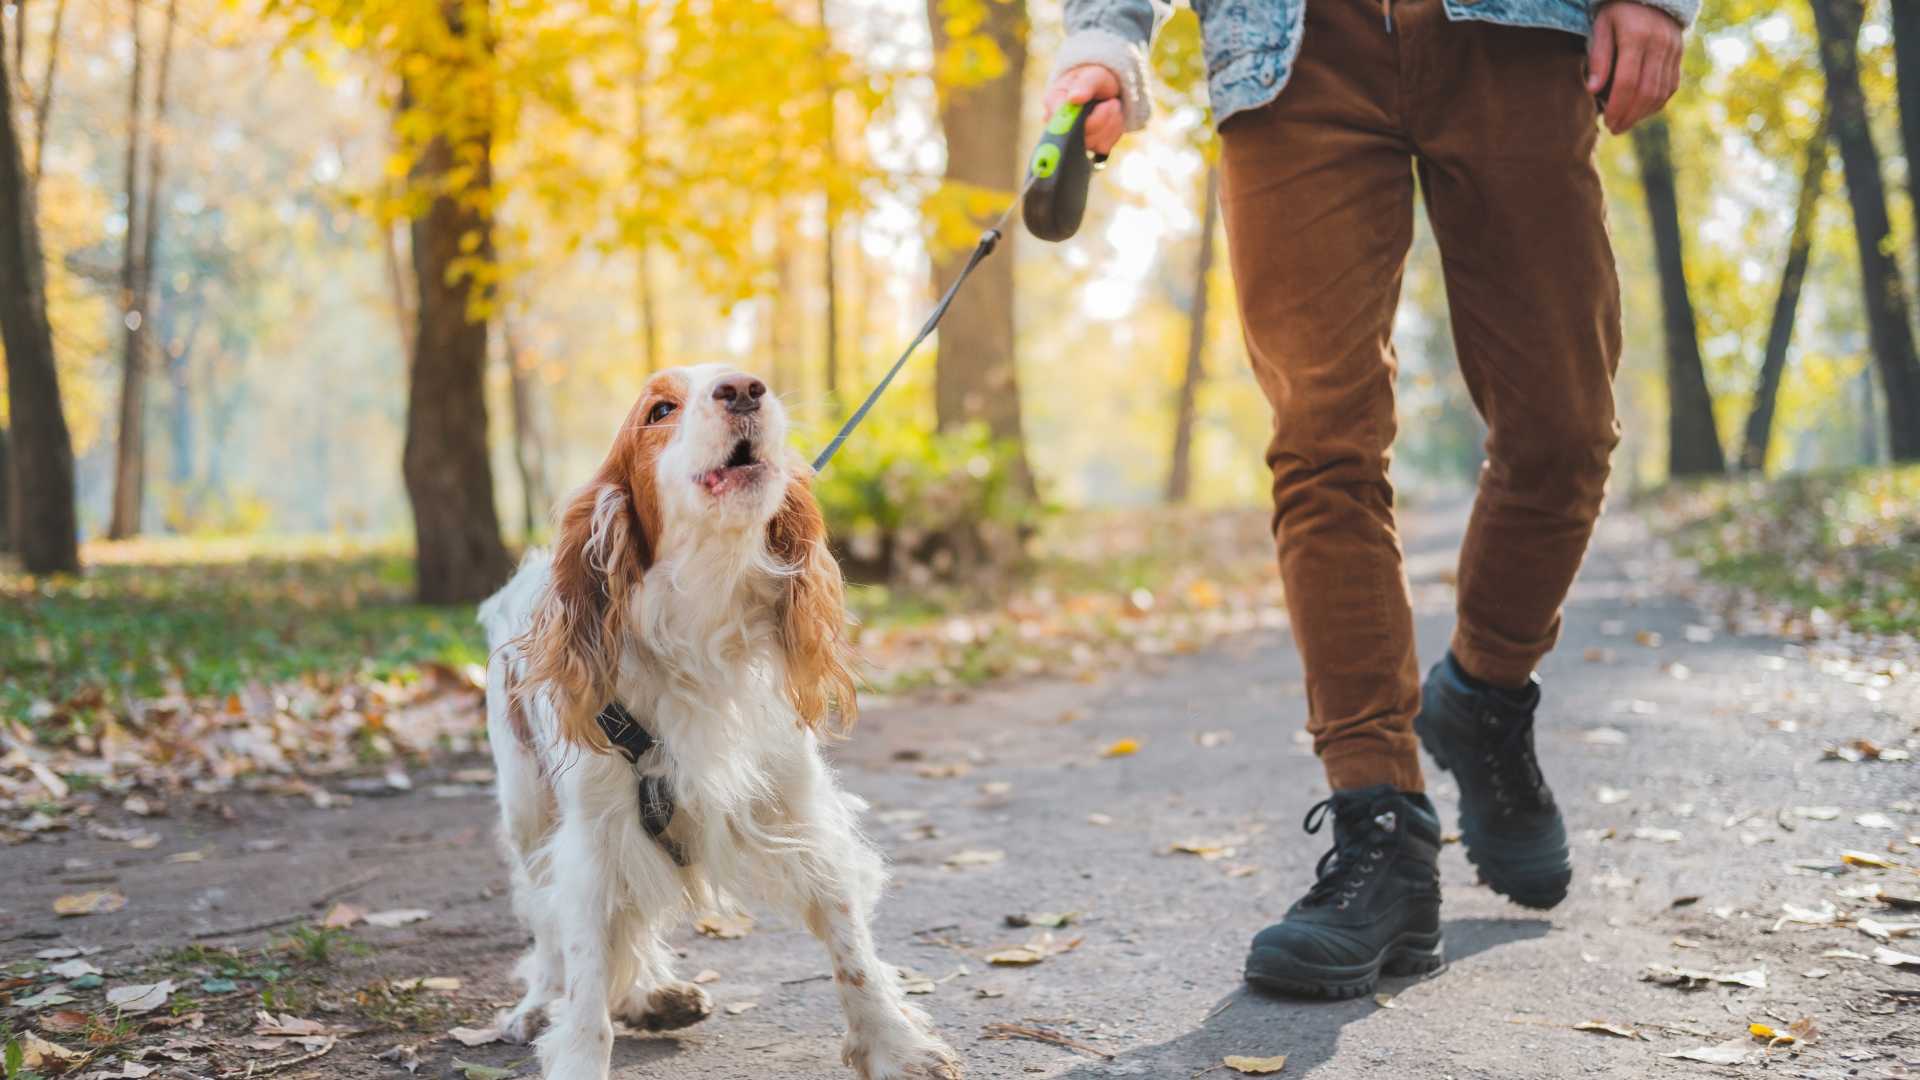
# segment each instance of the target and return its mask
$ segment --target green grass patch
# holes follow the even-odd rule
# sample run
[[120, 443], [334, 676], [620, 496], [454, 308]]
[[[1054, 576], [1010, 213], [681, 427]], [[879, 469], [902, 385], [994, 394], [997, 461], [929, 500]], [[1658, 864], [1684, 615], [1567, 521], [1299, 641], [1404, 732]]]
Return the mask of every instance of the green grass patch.
[[484, 661], [484, 641], [469, 607], [427, 607], [414, 604], [411, 554], [401, 549], [271, 541], [201, 545], [184, 541], [133, 545], [97, 545], [89, 551], [89, 570], [77, 577], [35, 578], [0, 572], [0, 716], [30, 716], [35, 701], [65, 702], [97, 697], [107, 705], [180, 693], [195, 696], [233, 693], [253, 682], [271, 683], [313, 674], [389, 676], [428, 660], [455, 664]]
[[1663, 524], [1681, 554], [1697, 562], [1706, 578], [1732, 585], [1806, 616], [1818, 611], [1854, 629], [1881, 634], [1920, 633], [1920, 466], [1798, 474], [1773, 480], [1735, 480], [1674, 487], [1655, 497], [1655, 520]]

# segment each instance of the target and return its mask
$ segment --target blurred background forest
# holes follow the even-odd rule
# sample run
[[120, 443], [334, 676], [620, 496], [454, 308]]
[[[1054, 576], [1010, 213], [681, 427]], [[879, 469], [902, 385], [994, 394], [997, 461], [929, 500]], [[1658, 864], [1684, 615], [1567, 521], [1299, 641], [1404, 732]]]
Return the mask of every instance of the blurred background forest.
[[[402, 602], [470, 603], [500, 583], [516, 549], [541, 538], [555, 498], [588, 474], [648, 372], [670, 364], [723, 359], [766, 374], [800, 419], [799, 449], [813, 452], [887, 364], [1018, 180], [1061, 29], [1059, 5], [1004, 0], [15, 0], [5, 8], [6, 138], [0, 154], [0, 310], [6, 321], [5, 544], [18, 562], [0, 609], [11, 705], [47, 710], [102, 672], [108, 685], [223, 690], [254, 676], [472, 651], [465, 615], [421, 615]], [[1801, 588], [1815, 548], [1851, 569], [1807, 600], [1897, 631], [1920, 623], [1920, 563], [1910, 525], [1920, 479], [1890, 463], [1920, 460], [1920, 368], [1913, 337], [1920, 104], [1920, 0], [1721, 0], [1690, 35], [1686, 84], [1662, 118], [1601, 147], [1627, 310], [1616, 493], [1630, 497], [1686, 476], [1808, 476], [1807, 482], [1690, 488], [1689, 515], [1725, 546], [1727, 571]], [[1195, 18], [1183, 7], [1155, 49], [1157, 116], [1097, 179], [1088, 225], [1062, 247], [1021, 237], [970, 282], [940, 336], [823, 479], [821, 491], [850, 568], [874, 583], [970, 582], [1009, 566], [1119, 567], [1096, 584], [1136, 615], [1173, 591], [1189, 609], [1219, 608], [1222, 584], [1272, 591], [1260, 518], [1267, 411], [1244, 361], [1211, 191], [1213, 148]], [[1402, 434], [1395, 475], [1412, 496], [1472, 483], [1482, 434], [1455, 368], [1437, 252], [1424, 230], [1412, 256], [1400, 321]], [[1225, 535], [1232, 554], [1180, 577], [1167, 544], [1206, 547]], [[954, 607], [879, 589], [862, 603]], [[182, 624], [185, 594], [211, 598], [202, 624]], [[977, 647], [982, 633], [946, 625], [942, 642]], [[283, 670], [258, 661], [275, 650], [298, 653]]]

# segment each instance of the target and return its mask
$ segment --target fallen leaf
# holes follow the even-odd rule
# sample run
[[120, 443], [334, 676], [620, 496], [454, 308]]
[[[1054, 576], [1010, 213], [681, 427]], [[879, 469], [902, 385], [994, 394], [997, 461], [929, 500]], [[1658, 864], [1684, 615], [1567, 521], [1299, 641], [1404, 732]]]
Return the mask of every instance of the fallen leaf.
[[440, 992], [459, 990], [463, 982], [458, 978], [442, 976], [438, 977], [419, 977], [395, 980], [390, 985], [396, 991], [424, 990]]
[[9, 1051], [14, 1045], [19, 1047], [20, 1061], [18, 1067], [13, 1066], [10, 1061], [6, 1071], [9, 1076], [21, 1075], [29, 1071], [51, 1073], [70, 1069], [87, 1060], [91, 1055], [87, 1052], [74, 1050], [40, 1037], [29, 1031], [19, 1036], [17, 1043], [13, 1042], [8, 1043]]
[[1388, 1009], [1397, 1007], [1395, 1003], [1393, 995], [1385, 993], [1378, 993], [1374, 995], [1374, 1001], [1377, 1006], [1384, 1009]]
[[1866, 852], [1847, 850], [1840, 853], [1841, 860], [1845, 865], [1881, 869], [1897, 869], [1899, 865], [1884, 857]]
[[1865, 954], [1841, 948], [1835, 948], [1824, 951], [1821, 955], [1823, 958], [1836, 959], [1868, 960], [1872, 959]]
[[406, 1070], [409, 1074], [416, 1073], [419, 1068], [418, 1047], [414, 1044], [397, 1044], [387, 1050], [375, 1056], [376, 1060], [389, 1062], [397, 1065]]
[[926, 995], [935, 993], [936, 983], [930, 977], [907, 968], [899, 968], [897, 971], [902, 992], [911, 995]]
[[735, 940], [745, 937], [753, 927], [752, 919], [744, 915], [727, 915], [716, 913], [709, 913], [696, 920], [695, 929], [700, 935], [722, 940]]
[[1880, 942], [1887, 942], [1891, 940], [1920, 934], [1920, 921], [1898, 922], [1885, 922], [1869, 917], [1861, 917], [1856, 922], [1856, 927], [1862, 932]]
[[1595, 1020], [1582, 1022], [1575, 1025], [1573, 1030], [1598, 1033], [1631, 1040], [1637, 1040], [1643, 1038], [1638, 1032], [1630, 1027]]
[[703, 985], [712, 983], [718, 981], [721, 977], [720, 973], [711, 969], [704, 969], [693, 977], [692, 982]]
[[119, 892], [110, 890], [99, 890], [57, 897], [53, 904], [53, 909], [58, 916], [73, 917], [115, 912], [125, 908], [128, 899]]
[[1647, 826], [1642, 826], [1633, 830], [1632, 837], [1636, 839], [1665, 844], [1679, 843], [1685, 836], [1677, 830]]
[[33, 995], [15, 1000], [11, 1003], [14, 1007], [23, 1010], [34, 1010], [72, 1003], [76, 1000], [72, 995], [63, 992], [63, 987], [58, 983]]
[[1626, 745], [1629, 739], [1626, 733], [1616, 728], [1608, 727], [1598, 727], [1586, 731], [1583, 736], [1583, 740], [1590, 745]]
[[1108, 826], [1113, 823], [1113, 818], [1106, 814], [1097, 812], [1088, 814], [1087, 819], [1089, 824], [1100, 827]]
[[1222, 1060], [1225, 1066], [1237, 1072], [1248, 1075], [1264, 1075], [1278, 1073], [1284, 1068], [1287, 1059], [1285, 1055], [1266, 1057], [1256, 1057], [1237, 1055], [1228, 1055]]
[[93, 1025], [93, 1018], [90, 1014], [78, 1011], [62, 1010], [43, 1014], [37, 1018], [36, 1025], [43, 1031], [56, 1034], [67, 1034], [86, 1031]]
[[275, 1037], [307, 1037], [327, 1034], [327, 1026], [322, 1022], [285, 1013], [275, 1015], [266, 1011], [256, 1011], [254, 1034]]
[[1903, 952], [1885, 946], [1881, 946], [1876, 948], [1872, 958], [1874, 962], [1885, 966], [1902, 968], [1911, 967], [1920, 967], [1920, 955]]
[[1012, 783], [1005, 781], [991, 781], [980, 784], [979, 789], [981, 794], [990, 797], [999, 797], [1007, 795], [1012, 789]]
[[925, 764], [916, 767], [917, 776], [929, 779], [944, 779], [964, 777], [972, 771], [972, 766], [965, 762], [949, 762], [951, 763]]
[[730, 1015], [739, 1015], [758, 1007], [758, 1003], [754, 1001], [739, 1001], [725, 1005], [725, 1011]]
[[465, 1076], [466, 1080], [507, 1080], [514, 1075], [515, 1069], [502, 1068], [464, 1061], [456, 1057], [451, 1061], [451, 1067]]
[[76, 979], [89, 974], [102, 974], [101, 970], [85, 959], [73, 959], [49, 966], [45, 971], [61, 979]]
[[1030, 966], [1041, 962], [1053, 956], [1068, 952], [1078, 947], [1084, 939], [1079, 937], [1063, 943], [1057, 941], [1051, 932], [1035, 936], [1023, 945], [998, 950], [987, 955], [986, 959], [991, 964], [1002, 966]]
[[1238, 849], [1237, 845], [1245, 844], [1246, 837], [1234, 835], [1215, 838], [1198, 838], [1172, 843], [1167, 851], [1171, 854], [1184, 854], [1195, 855], [1206, 861], [1213, 861], [1237, 854]]
[[203, 850], [188, 850], [190, 851], [178, 852], [167, 856], [165, 861], [170, 864], [186, 864], [204, 862], [207, 853]]
[[51, 947], [37, 951], [34, 955], [36, 959], [53, 961], [66, 959], [84, 955], [84, 951], [76, 947]]
[[159, 983], [121, 986], [109, 989], [106, 994], [107, 1003], [119, 1008], [121, 1012], [135, 1014], [148, 1012], [165, 1005], [176, 987], [172, 980], [163, 980]]
[[203, 980], [200, 985], [202, 992], [210, 994], [224, 994], [236, 992], [239, 988], [238, 984], [234, 979], [216, 977]]
[[344, 902], [336, 902], [328, 910], [320, 923], [324, 928], [335, 929], [343, 929], [348, 928], [366, 919], [367, 915], [364, 909]]
[[1080, 917], [1080, 912], [1037, 912], [1035, 913], [1016, 913], [1005, 916], [1005, 925], [1015, 928], [1037, 927], [1042, 928], [1062, 928], [1076, 921]]
[[1793, 815], [1803, 819], [1819, 821], [1829, 821], [1837, 819], [1840, 815], [1841, 811], [1839, 807], [1825, 806], [1802, 806], [1792, 808]]
[[1865, 813], [1855, 817], [1854, 823], [1861, 827], [1882, 830], [1890, 830], [1896, 828], [1893, 820], [1885, 814], [1877, 813]]
[[1216, 730], [1197, 733], [1195, 737], [1197, 744], [1203, 748], [1216, 748], [1226, 744], [1232, 740], [1233, 734], [1230, 730]]
[[1764, 969], [1722, 973], [1716, 973], [1657, 964], [1651, 964], [1643, 972], [1640, 980], [1685, 989], [1695, 989], [1714, 983], [1764, 989], [1767, 984]]
[[944, 860], [944, 865], [953, 868], [960, 868], [992, 865], [1001, 862], [1005, 856], [1004, 852], [996, 850], [969, 849], [958, 852]]
[[475, 1047], [500, 1041], [502, 1034], [498, 1028], [491, 1027], [481, 1028], [455, 1027], [448, 1032], [448, 1037], [467, 1047]]
[[1630, 790], [1614, 788], [1602, 784], [1596, 791], [1596, 801], [1602, 805], [1614, 805], [1625, 801], [1633, 795]]
[[1667, 1058], [1685, 1059], [1720, 1065], [1736, 1065], [1745, 1062], [1750, 1051], [1750, 1045], [1746, 1040], [1737, 1038], [1709, 1047], [1702, 1047], [1667, 1053], [1660, 1056]]
[[1100, 756], [1107, 758], [1130, 756], [1136, 754], [1140, 749], [1140, 743], [1134, 738], [1122, 738], [1111, 743], [1102, 750]]
[[363, 920], [369, 925], [380, 928], [396, 928], [432, 918], [432, 913], [424, 909], [397, 909], [370, 913], [363, 916]]

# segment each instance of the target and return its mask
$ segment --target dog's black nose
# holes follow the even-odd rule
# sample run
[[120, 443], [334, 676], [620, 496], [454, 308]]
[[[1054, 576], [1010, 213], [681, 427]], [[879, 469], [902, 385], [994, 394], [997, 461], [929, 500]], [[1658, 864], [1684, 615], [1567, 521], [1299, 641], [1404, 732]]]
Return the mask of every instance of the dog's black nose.
[[729, 412], [737, 414], [749, 413], [758, 410], [767, 388], [761, 380], [746, 375], [734, 375], [724, 379], [714, 388], [712, 395], [715, 400], [723, 403]]

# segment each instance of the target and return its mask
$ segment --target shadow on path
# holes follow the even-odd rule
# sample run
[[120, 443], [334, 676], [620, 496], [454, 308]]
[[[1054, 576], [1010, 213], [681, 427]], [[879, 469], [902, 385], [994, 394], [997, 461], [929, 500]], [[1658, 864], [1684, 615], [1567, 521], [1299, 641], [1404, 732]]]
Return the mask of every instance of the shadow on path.
[[[1110, 1061], [1088, 1062], [1060, 1075], [1062, 1080], [1091, 1080], [1118, 1075], [1181, 1079], [1218, 1065], [1226, 1055], [1268, 1056], [1285, 1053], [1287, 1076], [1305, 1075], [1334, 1056], [1344, 1026], [1378, 1012], [1379, 1006], [1369, 997], [1336, 1002], [1298, 1000], [1267, 996], [1241, 987], [1218, 1000], [1196, 1029], [1166, 1041], [1125, 1052]], [[1417, 982], [1445, 979], [1452, 965], [1500, 946], [1544, 937], [1552, 927], [1547, 919], [1507, 918], [1469, 918], [1444, 921], [1448, 966], [1420, 979], [1388, 978], [1381, 980], [1381, 993], [1396, 994]]]

